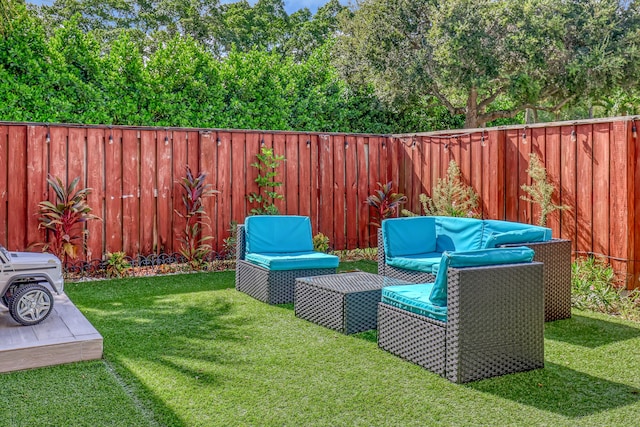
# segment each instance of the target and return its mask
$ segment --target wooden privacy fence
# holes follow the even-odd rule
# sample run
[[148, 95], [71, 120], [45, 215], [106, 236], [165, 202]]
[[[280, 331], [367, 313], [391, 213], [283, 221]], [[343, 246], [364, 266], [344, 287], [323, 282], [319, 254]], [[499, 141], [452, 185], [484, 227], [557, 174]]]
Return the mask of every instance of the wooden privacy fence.
[[86, 259], [102, 258], [106, 252], [125, 251], [128, 255], [177, 252], [185, 222], [175, 211], [183, 212], [179, 183], [187, 165], [208, 175], [207, 182], [220, 193], [205, 202], [214, 250], [222, 252], [232, 221], [242, 222], [252, 207], [245, 196], [257, 190], [257, 169], [251, 166], [263, 145], [286, 157], [277, 171], [284, 199], [275, 202], [281, 213], [311, 216], [313, 233], [321, 232], [328, 236], [334, 249], [376, 246], [375, 228], [370, 225], [371, 213], [364, 201], [381, 183], [392, 181], [395, 189], [410, 197], [406, 208], [418, 212], [420, 192], [429, 194], [439, 178], [445, 176], [449, 160], [456, 160], [465, 179], [480, 197], [479, 213], [484, 217], [534, 223], [540, 214], [538, 208], [521, 199], [521, 185], [531, 183], [527, 173], [530, 152], [536, 152], [544, 161], [550, 180], [558, 187], [554, 202], [567, 205], [572, 209], [551, 214], [548, 224], [557, 236], [572, 240], [575, 254], [597, 253], [607, 256], [616, 270], [626, 275], [630, 288], [638, 287], [640, 239], [634, 239], [640, 227], [635, 218], [636, 200], [640, 200], [640, 176], [634, 118], [603, 120], [392, 136], [197, 129], [149, 128], [33, 124], [0, 122], [0, 243], [15, 251], [46, 238], [38, 227], [37, 204], [52, 197], [45, 181], [48, 174], [68, 181], [79, 175], [83, 186], [92, 187], [89, 204], [102, 221], [89, 221]]

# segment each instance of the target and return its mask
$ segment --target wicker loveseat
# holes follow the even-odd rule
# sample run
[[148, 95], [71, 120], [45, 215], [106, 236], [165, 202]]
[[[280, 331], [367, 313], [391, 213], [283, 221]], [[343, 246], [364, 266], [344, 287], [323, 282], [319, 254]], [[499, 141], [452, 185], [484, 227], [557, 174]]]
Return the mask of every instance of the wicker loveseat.
[[456, 383], [460, 383], [544, 367], [543, 264], [531, 261], [535, 252], [526, 247], [477, 250], [466, 252], [446, 252], [442, 255], [439, 270], [433, 283], [393, 286], [382, 288], [382, 301], [378, 306], [378, 343], [379, 347], [438, 374]]
[[236, 263], [236, 289], [264, 302], [272, 304], [293, 303], [296, 278], [335, 273], [339, 262], [338, 256], [313, 251], [312, 233], [310, 219], [303, 216], [265, 215], [247, 217], [244, 224], [238, 225], [237, 230]]
[[545, 321], [552, 321], [571, 317], [571, 244], [569, 240], [554, 239], [549, 228], [507, 221], [431, 216], [396, 218], [384, 220], [378, 232], [378, 274], [417, 283], [433, 282], [435, 279], [443, 251], [464, 251], [495, 247], [526, 246], [534, 250], [534, 260], [544, 263], [544, 303]]

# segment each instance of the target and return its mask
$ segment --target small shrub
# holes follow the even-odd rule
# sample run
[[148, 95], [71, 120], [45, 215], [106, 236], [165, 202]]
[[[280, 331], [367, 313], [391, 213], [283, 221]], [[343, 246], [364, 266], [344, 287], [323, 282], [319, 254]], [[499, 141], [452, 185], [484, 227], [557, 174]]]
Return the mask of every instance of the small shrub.
[[76, 259], [80, 248], [84, 248], [85, 238], [89, 231], [84, 228], [84, 223], [89, 220], [101, 219], [91, 213], [91, 209], [85, 201], [92, 188], [77, 189], [80, 178], [75, 178], [66, 188], [59, 178], [48, 177], [47, 182], [55, 194], [56, 199], [55, 203], [48, 201], [39, 202], [39, 228], [45, 228], [49, 233], [50, 238], [48, 242], [37, 244], [42, 246], [44, 251], [50, 252], [66, 263], [68, 258]]
[[127, 258], [126, 253], [121, 251], [111, 253], [107, 253], [106, 264], [106, 273], [107, 277], [123, 277], [131, 265]]
[[552, 197], [556, 187], [548, 181], [547, 173], [543, 163], [535, 153], [531, 153], [529, 166], [527, 172], [532, 181], [532, 185], [521, 185], [522, 190], [526, 192], [527, 196], [521, 196], [522, 200], [530, 202], [540, 207], [540, 216], [537, 224], [541, 226], [546, 226], [548, 215], [557, 210], [565, 210], [570, 208], [565, 205], [557, 205], [552, 202]]
[[375, 193], [367, 197], [366, 201], [364, 202], [374, 209], [375, 213], [373, 217], [374, 220], [369, 223], [380, 228], [382, 220], [395, 216], [400, 208], [401, 205], [407, 202], [407, 198], [404, 194], [392, 192], [392, 183], [391, 181], [386, 184], [377, 183], [380, 189], [375, 191]]
[[572, 306], [579, 309], [606, 313], [623, 317], [632, 320], [640, 320], [640, 293], [637, 289], [626, 295], [626, 291], [615, 286], [616, 276], [612, 267], [601, 257], [590, 256], [578, 258], [572, 263]]
[[257, 168], [259, 172], [255, 181], [258, 185], [259, 189], [258, 193], [252, 192], [247, 197], [249, 202], [258, 204], [258, 206], [251, 209], [250, 211], [252, 215], [276, 215], [280, 213], [274, 203], [275, 200], [279, 200], [285, 197], [275, 190], [282, 186], [282, 182], [276, 181], [275, 179], [277, 175], [276, 169], [285, 158], [283, 156], [275, 154], [272, 148], [263, 147], [260, 154], [255, 155], [258, 160], [250, 166]]
[[229, 231], [231, 235], [223, 240], [223, 256], [225, 260], [232, 260], [236, 258], [237, 233], [237, 221], [231, 221]]
[[328, 237], [322, 233], [319, 233], [314, 236], [313, 237], [313, 246], [315, 251], [324, 253], [328, 253], [329, 251], [329, 245], [330, 241]]
[[[438, 215], [442, 216], [461, 217], [477, 217], [476, 209], [478, 205], [478, 197], [473, 188], [467, 185], [463, 182], [461, 172], [456, 162], [452, 159], [448, 166], [446, 178], [439, 178], [432, 192], [432, 197], [429, 197], [425, 194], [420, 194], [419, 199], [422, 209], [423, 215], [432, 216]], [[404, 209], [401, 213], [406, 216], [416, 216], [420, 215]]]

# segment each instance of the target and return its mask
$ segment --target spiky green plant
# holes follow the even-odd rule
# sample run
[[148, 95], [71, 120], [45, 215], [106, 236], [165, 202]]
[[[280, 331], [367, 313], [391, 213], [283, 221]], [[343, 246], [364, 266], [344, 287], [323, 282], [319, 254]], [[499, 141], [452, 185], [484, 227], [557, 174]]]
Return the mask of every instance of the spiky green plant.
[[532, 181], [532, 185], [521, 185], [522, 190], [526, 192], [528, 196], [522, 195], [521, 199], [540, 206], [540, 216], [537, 224], [541, 226], [546, 226], [548, 215], [557, 210], [566, 210], [571, 208], [565, 205], [558, 205], [552, 202], [552, 197], [556, 187], [548, 180], [547, 172], [544, 165], [536, 153], [531, 153], [529, 165], [527, 172]]
[[275, 200], [280, 200], [285, 197], [276, 190], [283, 185], [282, 182], [276, 181], [277, 174], [276, 169], [285, 158], [281, 155], [276, 155], [272, 148], [263, 147], [260, 154], [256, 154], [257, 161], [250, 165], [258, 170], [258, 175], [255, 181], [258, 185], [260, 191], [251, 193], [247, 196], [249, 203], [255, 203], [258, 205], [250, 210], [252, 215], [275, 215], [279, 214], [278, 208], [274, 205]]
[[89, 220], [101, 219], [91, 213], [91, 209], [87, 203], [87, 196], [91, 193], [91, 188], [77, 189], [81, 177], [77, 177], [66, 187], [60, 178], [50, 176], [47, 181], [55, 196], [55, 202], [46, 200], [39, 203], [39, 228], [47, 230], [49, 235], [48, 241], [41, 244], [43, 251], [51, 252], [66, 263], [68, 258], [76, 258], [80, 249], [84, 248], [85, 238], [89, 231], [84, 228], [84, 223]]
[[380, 188], [379, 190], [375, 190], [374, 194], [368, 196], [364, 203], [370, 206], [374, 211], [373, 220], [369, 224], [380, 227], [382, 220], [395, 216], [402, 205], [407, 202], [407, 197], [401, 193], [396, 193], [392, 191], [392, 182], [390, 181], [384, 185], [378, 182], [377, 184]]
[[195, 270], [200, 269], [206, 261], [207, 256], [211, 253], [211, 247], [207, 242], [213, 237], [209, 236], [202, 236], [202, 230], [204, 226], [209, 227], [207, 214], [203, 204], [204, 198], [213, 196], [217, 191], [211, 188], [211, 184], [206, 184], [205, 181], [207, 175], [201, 172], [195, 177], [189, 166], [186, 166], [186, 175], [180, 182], [183, 192], [182, 199], [185, 212], [184, 214], [177, 210], [175, 211], [180, 217], [185, 218], [186, 222], [183, 236], [179, 239], [181, 243], [180, 253], [184, 256], [190, 267]]

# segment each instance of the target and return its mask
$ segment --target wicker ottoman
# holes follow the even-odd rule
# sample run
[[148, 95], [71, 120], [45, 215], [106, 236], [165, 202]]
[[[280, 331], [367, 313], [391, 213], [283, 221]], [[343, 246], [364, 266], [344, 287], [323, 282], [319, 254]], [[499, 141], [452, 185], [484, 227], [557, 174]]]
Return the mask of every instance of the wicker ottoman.
[[337, 331], [347, 334], [355, 333], [377, 328], [377, 306], [381, 299], [381, 289], [386, 286], [406, 284], [411, 283], [401, 280], [364, 272], [354, 272], [302, 278], [297, 278], [295, 288], [295, 312], [296, 316]]

